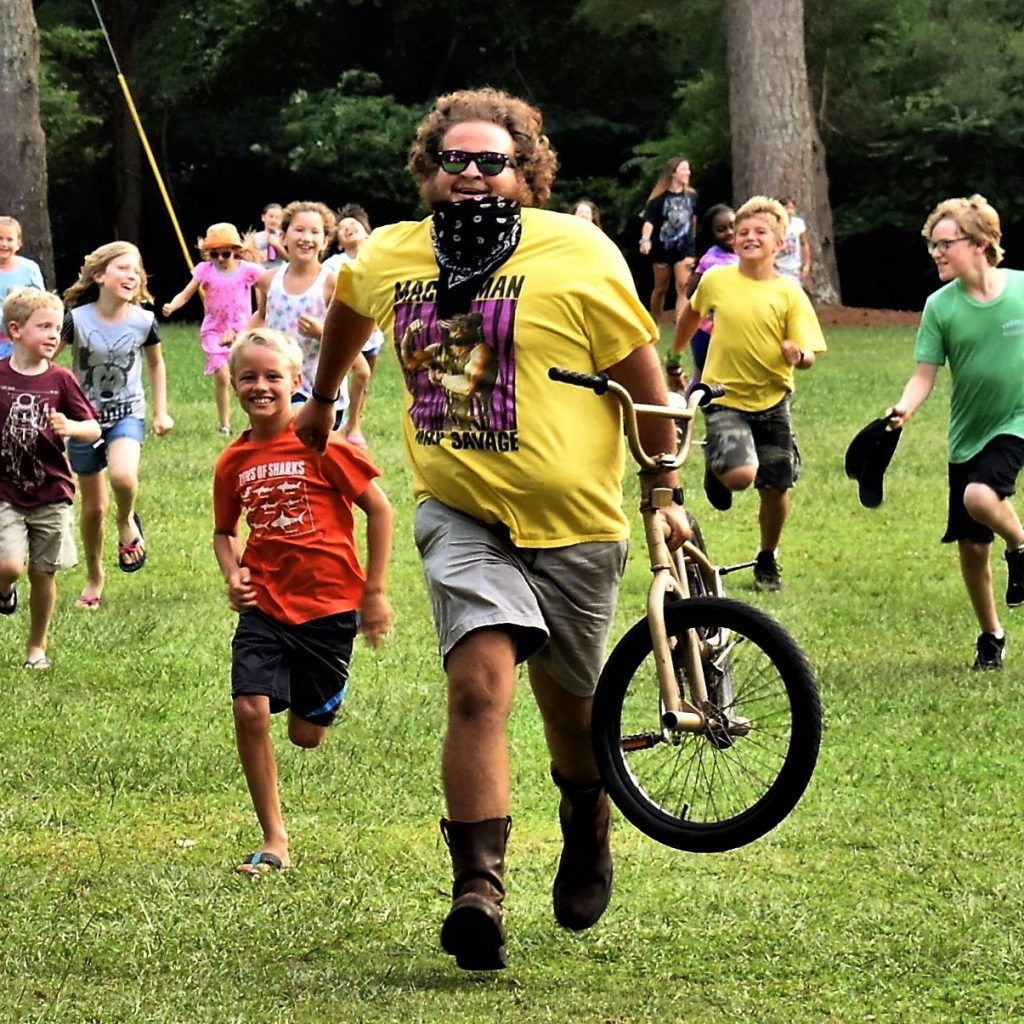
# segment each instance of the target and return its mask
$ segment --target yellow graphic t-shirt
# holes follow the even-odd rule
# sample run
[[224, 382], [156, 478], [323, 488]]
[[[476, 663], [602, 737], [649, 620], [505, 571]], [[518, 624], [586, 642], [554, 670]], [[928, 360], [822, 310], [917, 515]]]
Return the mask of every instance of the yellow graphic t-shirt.
[[340, 267], [336, 297], [359, 313], [376, 320], [398, 357], [405, 383], [404, 439], [413, 467], [415, 500], [433, 498], [485, 522], [506, 524], [517, 546], [553, 547], [593, 540], [616, 540], [628, 537], [628, 525], [621, 506], [624, 451], [618, 407], [613, 399], [549, 380], [552, 365], [592, 373], [606, 369], [657, 337], [656, 327], [639, 300], [623, 257], [607, 236], [577, 217], [541, 210], [522, 210], [522, 238], [514, 254], [481, 287], [469, 313], [440, 322], [436, 315], [437, 266], [430, 241], [430, 219], [392, 225], [373, 232], [355, 261]]
[[801, 348], [817, 353], [826, 350], [824, 337], [810, 301], [800, 286], [782, 275], [766, 280], [752, 279], [741, 274], [737, 266], [719, 266], [703, 276], [691, 300], [691, 306], [703, 316], [714, 311], [714, 331], [702, 377], [705, 382], [722, 384], [727, 392], [720, 404], [745, 411], [762, 411], [775, 406], [794, 390], [794, 370], [786, 364], [781, 352], [781, 341], [790, 339]]

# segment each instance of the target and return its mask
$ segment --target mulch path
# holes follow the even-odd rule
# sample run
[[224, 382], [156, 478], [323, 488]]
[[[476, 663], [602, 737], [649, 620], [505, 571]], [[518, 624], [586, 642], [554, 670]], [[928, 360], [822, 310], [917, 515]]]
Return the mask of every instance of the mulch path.
[[821, 304], [815, 307], [820, 323], [824, 326], [864, 326], [881, 327], [918, 326], [920, 322], [920, 312], [909, 311], [863, 308]]

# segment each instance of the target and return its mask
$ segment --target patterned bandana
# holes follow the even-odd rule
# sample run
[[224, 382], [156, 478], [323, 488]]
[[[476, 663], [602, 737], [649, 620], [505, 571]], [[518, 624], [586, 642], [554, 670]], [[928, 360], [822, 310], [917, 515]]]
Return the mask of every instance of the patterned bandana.
[[437, 293], [439, 319], [446, 320], [457, 314], [466, 313], [481, 284], [514, 253], [521, 239], [521, 203], [501, 197], [486, 197], [482, 199], [438, 203], [434, 209], [431, 230], [432, 245], [439, 268], [439, 279]]

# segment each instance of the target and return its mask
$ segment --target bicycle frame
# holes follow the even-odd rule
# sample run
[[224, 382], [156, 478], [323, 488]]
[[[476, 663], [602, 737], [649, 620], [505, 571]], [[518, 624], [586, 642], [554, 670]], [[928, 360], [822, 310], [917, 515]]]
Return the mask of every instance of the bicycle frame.
[[[676, 732], [699, 732], [708, 727], [708, 717], [702, 709], [708, 706], [708, 695], [701, 654], [701, 641], [694, 629], [687, 630], [683, 655], [684, 671], [691, 692], [687, 695], [682, 692], [674, 664], [672, 645], [665, 626], [664, 610], [666, 599], [674, 593], [684, 600], [691, 596], [683, 563], [668, 550], [665, 525], [658, 512], [672, 503], [672, 489], [653, 485], [653, 477], [665, 472], [678, 470], [689, 458], [697, 408], [719, 395], [722, 389], [705, 386], [696, 388], [684, 407], [668, 407], [634, 403], [628, 390], [603, 375], [590, 375], [552, 368], [548, 373], [552, 379], [589, 388], [599, 395], [610, 393], [620, 405], [627, 444], [639, 467], [640, 507], [652, 578], [647, 595], [647, 616], [658, 678], [664, 728]], [[644, 450], [639, 437], [638, 414], [671, 419], [685, 427], [677, 452], [652, 456]], [[712, 593], [718, 593], [718, 571], [696, 545], [686, 541], [680, 550], [684, 558], [696, 565]]]

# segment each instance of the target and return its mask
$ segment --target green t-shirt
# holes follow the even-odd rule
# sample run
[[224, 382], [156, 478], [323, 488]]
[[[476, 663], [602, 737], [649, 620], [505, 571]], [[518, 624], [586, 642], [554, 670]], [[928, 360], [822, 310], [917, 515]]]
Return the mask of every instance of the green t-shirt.
[[948, 360], [951, 376], [950, 418], [948, 432], [949, 462], [959, 463], [969, 460], [997, 435], [1011, 435], [1024, 438], [1024, 271], [1002, 270], [1006, 284], [998, 298], [984, 303], [971, 298], [957, 278], [927, 298], [915, 346], [914, 360], [942, 367]]

